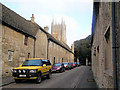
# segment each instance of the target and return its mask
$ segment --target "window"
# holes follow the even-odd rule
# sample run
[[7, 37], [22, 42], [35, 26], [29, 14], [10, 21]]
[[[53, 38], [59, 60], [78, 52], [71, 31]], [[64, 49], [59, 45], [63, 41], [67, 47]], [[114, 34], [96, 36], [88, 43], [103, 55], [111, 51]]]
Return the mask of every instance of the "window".
[[28, 53], [28, 58], [30, 58], [30, 53]]
[[108, 74], [112, 75], [112, 71], [111, 73], [112, 69], [112, 47], [111, 34], [110, 30], [111, 31], [110, 26], [109, 25], [108, 28], [106, 30], [104, 34], [105, 48], [105, 55], [104, 53], [105, 57], [105, 72]]
[[94, 47], [94, 56], [96, 56], [96, 47]]
[[97, 51], [99, 54], [99, 46], [97, 46]]
[[22, 66], [42, 66], [42, 64], [41, 60], [26, 60], [23, 64]]
[[105, 37], [107, 44], [109, 40], [110, 42], [110, 26], [105, 34]]
[[48, 59], [46, 63], [47, 66], [52, 64], [50, 62]]
[[27, 45], [28, 43], [28, 36], [25, 36], [24, 43], [24, 45]]
[[13, 52], [15, 51], [8, 50], [8, 56], [9, 54], [8, 58], [8, 61], [12, 61]]
[[46, 64], [46, 66], [51, 65], [51, 64], [49, 60], [42, 60], [43, 64]]

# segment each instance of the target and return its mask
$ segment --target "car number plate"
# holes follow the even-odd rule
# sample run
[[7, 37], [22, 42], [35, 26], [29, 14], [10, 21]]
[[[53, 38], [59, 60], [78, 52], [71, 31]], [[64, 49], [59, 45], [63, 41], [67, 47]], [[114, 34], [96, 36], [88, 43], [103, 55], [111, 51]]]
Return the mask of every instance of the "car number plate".
[[26, 75], [19, 75], [19, 77], [26, 77]]
[[56, 69], [52, 69], [52, 71], [56, 71]]

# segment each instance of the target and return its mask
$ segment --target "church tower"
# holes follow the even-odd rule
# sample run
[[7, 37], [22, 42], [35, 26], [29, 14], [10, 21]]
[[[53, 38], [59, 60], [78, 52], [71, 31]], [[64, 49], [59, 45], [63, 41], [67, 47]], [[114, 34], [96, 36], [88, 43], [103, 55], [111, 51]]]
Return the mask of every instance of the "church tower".
[[66, 43], [66, 25], [64, 21], [62, 19], [61, 24], [57, 23], [53, 20], [51, 24], [51, 33], [53, 36], [54, 37], [58, 40], [62, 41], [62, 42]]
[[66, 40], [66, 25], [64, 21], [62, 19], [61, 28], [61, 39], [64, 43], [68, 42]]

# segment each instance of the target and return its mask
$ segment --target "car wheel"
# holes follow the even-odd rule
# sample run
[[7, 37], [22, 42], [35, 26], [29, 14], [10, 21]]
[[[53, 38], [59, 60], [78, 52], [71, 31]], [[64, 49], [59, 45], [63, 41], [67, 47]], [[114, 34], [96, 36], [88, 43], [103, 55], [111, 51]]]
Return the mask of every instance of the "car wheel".
[[36, 81], [37, 85], [39, 82], [40, 84], [42, 80], [40, 72], [37, 77]]
[[59, 72], [62, 73], [62, 69], [61, 68]]
[[20, 83], [21, 81], [21, 79], [15, 79], [16, 84], [17, 83]]
[[64, 67], [63, 72], [65, 72], [65, 68]]
[[47, 76], [48, 79], [50, 79], [52, 75], [51, 71], [50, 70]]

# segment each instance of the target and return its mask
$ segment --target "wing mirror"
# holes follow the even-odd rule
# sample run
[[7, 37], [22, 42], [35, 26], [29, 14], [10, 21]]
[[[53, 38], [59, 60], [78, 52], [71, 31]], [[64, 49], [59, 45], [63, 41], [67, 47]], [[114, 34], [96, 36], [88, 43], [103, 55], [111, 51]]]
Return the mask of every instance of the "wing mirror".
[[22, 67], [22, 65], [19, 65], [19, 67]]
[[43, 64], [43, 67], [46, 67], [46, 64]]

